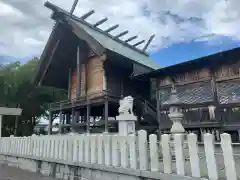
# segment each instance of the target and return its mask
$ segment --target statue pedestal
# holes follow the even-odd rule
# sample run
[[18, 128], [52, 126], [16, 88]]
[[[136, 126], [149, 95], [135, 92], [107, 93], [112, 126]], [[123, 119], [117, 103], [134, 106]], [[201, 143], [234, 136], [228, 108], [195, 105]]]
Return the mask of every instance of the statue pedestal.
[[132, 114], [120, 114], [120, 115], [116, 117], [116, 119], [118, 122], [118, 127], [119, 135], [124, 136], [126, 136], [130, 134], [134, 134], [135, 132], [135, 122], [137, 121], [137, 117]]
[[183, 114], [179, 111], [175, 112], [170, 111], [169, 115], [168, 115], [170, 120], [173, 122], [171, 129], [172, 130], [170, 130], [172, 134], [184, 133], [185, 131], [185, 130], [181, 122], [182, 122], [183, 118]]

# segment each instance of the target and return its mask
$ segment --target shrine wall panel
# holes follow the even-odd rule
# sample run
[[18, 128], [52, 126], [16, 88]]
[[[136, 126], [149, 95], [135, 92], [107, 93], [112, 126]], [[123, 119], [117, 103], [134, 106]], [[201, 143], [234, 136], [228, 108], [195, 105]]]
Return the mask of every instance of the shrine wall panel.
[[87, 67], [87, 92], [88, 94], [92, 94], [96, 92], [100, 92], [104, 90], [104, 83], [105, 79], [104, 75], [103, 60], [96, 56], [88, 60]]
[[225, 64], [219, 67], [215, 72], [216, 80], [218, 81], [232, 79], [236, 78], [240, 78], [240, 62], [236, 62], [238, 63], [230, 64]]
[[163, 86], [170, 86], [172, 84], [172, 80], [173, 81], [175, 85], [181, 85], [193, 83], [200, 81], [203, 81], [211, 79], [211, 74], [210, 69], [206, 68], [203, 68], [195, 71], [191, 71], [177, 74], [170, 76], [161, 77], [157, 78], [158, 89], [159, 88]]

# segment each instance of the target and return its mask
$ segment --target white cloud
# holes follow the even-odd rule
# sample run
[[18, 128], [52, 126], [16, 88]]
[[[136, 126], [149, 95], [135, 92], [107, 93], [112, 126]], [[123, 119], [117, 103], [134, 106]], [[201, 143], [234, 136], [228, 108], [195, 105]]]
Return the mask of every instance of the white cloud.
[[[104, 2], [96, 0], [80, 0], [74, 14], [80, 16], [89, 10], [93, 9], [97, 12], [86, 20], [93, 23], [104, 17], [110, 18], [106, 23], [100, 26], [104, 30], [111, 25], [120, 24], [120, 27], [111, 34], [115, 35], [124, 30], [129, 30], [129, 34], [122, 39], [135, 35], [139, 36], [138, 40], [147, 39], [154, 33], [156, 36], [149, 49], [150, 51], [154, 51], [172, 44], [182, 42], [187, 42], [193, 40], [203, 41], [210, 43], [222, 36], [231, 38], [235, 40], [240, 40], [240, 1], [238, 0], [183, 0], [123, 0], [119, 1], [113, 0], [105, 0]], [[0, 31], [0, 54], [19, 58], [40, 55], [47, 40], [54, 22], [50, 18], [51, 12], [43, 5], [46, 0], [0, 0], [0, 8], [1, 6], [0, 19], [1, 24]], [[69, 11], [72, 5], [73, 1], [59, 0], [52, 0], [53, 3]]]

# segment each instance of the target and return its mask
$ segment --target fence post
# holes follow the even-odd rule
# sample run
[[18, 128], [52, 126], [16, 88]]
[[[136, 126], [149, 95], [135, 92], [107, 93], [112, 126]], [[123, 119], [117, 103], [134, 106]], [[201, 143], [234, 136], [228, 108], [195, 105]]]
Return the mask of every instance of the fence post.
[[134, 133], [133, 135], [131, 135], [128, 137], [129, 141], [129, 145], [130, 159], [130, 168], [135, 169], [137, 169], [137, 155], [136, 140], [136, 136]]
[[47, 145], [47, 141], [48, 143], [47, 138], [46, 134], [43, 138], [44, 147], [43, 148], [43, 158], [46, 159], [47, 157], [47, 151], [46, 153]]
[[[39, 137], [37, 134], [36, 137], [35, 136], [36, 140], [35, 144], [36, 142], [35, 147], [35, 154], [36, 152], [35, 156], [38, 157], [39, 157], [40, 151], [39, 146], [40, 148], [40, 144]], [[19, 143], [21, 143], [20, 141]]]
[[106, 166], [110, 166], [111, 164], [111, 136], [107, 134], [103, 136], [104, 138], [104, 148], [105, 152], [104, 150], [105, 154], [104, 156], [105, 158], [105, 164]]
[[27, 138], [27, 142], [26, 155], [29, 156], [30, 156], [30, 152], [31, 140], [31, 136], [28, 136]]
[[115, 167], [119, 166], [120, 162], [119, 164], [120, 161], [118, 160], [120, 159], [119, 156], [119, 148], [118, 150], [119, 146], [118, 144], [119, 142], [118, 140], [119, 136], [117, 135], [113, 135], [112, 138], [112, 165]]
[[90, 144], [89, 135], [86, 135], [85, 133], [84, 137], [84, 141], [85, 155], [84, 154], [85, 160], [84, 161], [85, 163], [89, 163], [90, 161], [90, 151], [89, 153], [90, 149]]
[[190, 158], [191, 172], [193, 177], [201, 177], [200, 172], [200, 168], [198, 152], [197, 137], [197, 135], [192, 133], [188, 134], [188, 140], [189, 154]]
[[[23, 140], [23, 151], [22, 155], [25, 156], [26, 154], [26, 145], [27, 145], [26, 141], [26, 137], [24, 135]], [[9, 153], [9, 149], [8, 147], [8, 151]], [[9, 141], [9, 137], [8, 140]], [[9, 142], [7, 143], [9, 144]], [[9, 145], [7, 146], [9, 147]]]
[[58, 159], [59, 149], [59, 136], [56, 136], [55, 139], [55, 148], [54, 159], [58, 160], [56, 159]]
[[151, 134], [149, 137], [150, 155], [150, 161], [151, 171], [157, 172], [158, 170], [159, 172], [159, 156], [158, 151], [159, 149], [157, 143], [157, 136], [155, 134]]
[[162, 134], [164, 135], [161, 135], [161, 143], [162, 149], [163, 161], [164, 169], [164, 173], [168, 173], [168, 174], [172, 173], [172, 157], [170, 149], [170, 135], [166, 134]]
[[[19, 155], [22, 155], [22, 148], [23, 146], [22, 141], [22, 137], [19, 137]], [[5, 154], [7, 150], [6, 149], [6, 144], [7, 142], [5, 138], [4, 139], [5, 144], [4, 149]]]
[[2, 153], [2, 137], [0, 137], [0, 153]]
[[42, 136], [40, 136], [40, 140], [39, 147], [40, 145], [39, 150], [40, 148], [39, 156], [42, 157], [43, 157], [44, 149], [44, 137]]
[[84, 148], [83, 135], [79, 135], [78, 138], [78, 142], [79, 150], [78, 154], [79, 152], [78, 157], [78, 162], [82, 163], [84, 159]]
[[59, 148], [58, 159], [61, 160], [63, 159], [63, 138], [62, 137], [64, 136], [60, 135], [59, 136]]
[[90, 138], [91, 143], [90, 144], [91, 156], [90, 154], [91, 158], [91, 164], [95, 164], [97, 161], [96, 145], [97, 143], [96, 139], [96, 135], [92, 135]]
[[138, 133], [138, 146], [139, 154], [140, 170], [148, 170], [148, 147], [147, 136], [147, 132], [144, 130], [140, 130]]
[[76, 136], [74, 136], [73, 143], [73, 162], [78, 162], [78, 161], [79, 157], [78, 159], [79, 151], [79, 146], [78, 141], [79, 143], [78, 139], [78, 135]]
[[72, 162], [73, 160], [73, 140], [75, 136], [75, 134], [71, 134], [73, 135], [68, 135], [67, 147], [69, 147], [67, 149], [68, 153], [67, 160], [68, 162]]
[[237, 180], [237, 175], [235, 163], [233, 155], [232, 143], [231, 136], [229, 134], [223, 133], [225, 134], [221, 134], [221, 146], [223, 153], [224, 163], [225, 167], [225, 171], [227, 180]]
[[68, 160], [68, 138], [65, 134], [65, 136], [63, 136], [63, 160], [66, 161]]
[[47, 158], [51, 158], [51, 140], [52, 142], [51, 137], [50, 135], [47, 135], [48, 139], [47, 144], [46, 155], [47, 153]]
[[120, 150], [120, 157], [121, 167], [127, 168], [128, 166], [128, 158], [129, 160], [128, 155], [128, 150], [127, 146], [126, 141], [127, 136], [121, 136], [119, 140]]
[[104, 164], [104, 152], [103, 139], [103, 135], [99, 135], [101, 136], [98, 136], [98, 164]]
[[50, 152], [51, 156], [50, 154], [51, 159], [54, 159], [55, 147], [55, 138], [52, 134], [51, 136], [51, 154]]
[[[31, 152], [32, 156], [36, 156], [36, 149], [35, 151], [36, 147], [36, 136], [34, 133], [32, 136], [32, 154]], [[17, 138], [16, 136], [15, 140], [16, 144], [15, 142], [16, 146], [15, 146], [17, 150], [17, 140], [16, 142]]]
[[175, 149], [176, 163], [177, 174], [183, 176], [185, 175], [185, 159], [183, 150], [184, 140], [184, 134], [174, 134], [174, 144], [175, 148], [173, 149]]
[[205, 134], [204, 135], [204, 144], [206, 159], [207, 167], [208, 171], [208, 175], [209, 179], [217, 180], [218, 179], [218, 175], [217, 168], [216, 160], [214, 152], [215, 150], [214, 146], [214, 142], [213, 135], [208, 133], [207, 133]]
[[[26, 141], [26, 137], [22, 137], [22, 142], [23, 140], [22, 147], [22, 156], [26, 155], [25, 154]], [[8, 142], [7, 144], [9, 144], [9, 138], [7, 138]], [[7, 147], [7, 152], [9, 152], [8, 149]], [[9, 145], [6, 146], [9, 147]]]

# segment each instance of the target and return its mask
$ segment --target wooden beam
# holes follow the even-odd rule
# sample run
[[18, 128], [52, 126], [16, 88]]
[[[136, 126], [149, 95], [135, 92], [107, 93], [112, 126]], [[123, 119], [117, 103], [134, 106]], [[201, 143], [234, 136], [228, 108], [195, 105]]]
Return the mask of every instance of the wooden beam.
[[90, 11], [81, 16], [80, 19], [84, 20], [96, 12], [93, 10]]
[[160, 98], [161, 96], [160, 95], [160, 91], [158, 90], [156, 90], [156, 94], [157, 108], [157, 117], [159, 132], [160, 135], [161, 131], [161, 125], [160, 127], [161, 121], [160, 106], [160, 100], [161, 102]]
[[100, 20], [93, 25], [95, 27], [96, 27], [102, 24], [108, 20], [108, 18], [104, 18]]
[[139, 36], [133, 36], [131, 37], [124, 41], [126, 42], [126, 43], [131, 41], [137, 38]]
[[127, 29], [126, 31], [124, 31], [119, 34], [115, 36], [115, 38], [119, 38], [119, 37], [123, 36], [129, 32]]
[[150, 37], [146, 44], [142, 50], [143, 51], [145, 52], [149, 45], [152, 41], [155, 36], [156, 35], [154, 35], [150, 36]]
[[63, 115], [62, 110], [60, 110], [59, 115], [59, 120], [60, 118], [59, 123], [59, 134], [62, 134], [63, 130]]
[[54, 46], [50, 55], [48, 62], [47, 61], [46, 66], [41, 77], [39, 81], [39, 84], [41, 84], [44, 78], [51, 63], [54, 55], [60, 43], [60, 40], [57, 40], [56, 44], [54, 44]]
[[213, 103], [215, 107], [214, 111], [215, 119], [218, 120], [219, 120], [219, 104], [220, 104], [219, 102], [217, 88], [216, 83], [215, 68], [212, 68], [211, 71], [211, 78], [212, 76], [211, 82], [211, 86], [213, 94], [213, 102], [215, 103]]
[[141, 40], [143, 41], [140, 41], [136, 43], [133, 45], [131, 46], [135, 47], [139, 45], [144, 43], [145, 41], [146, 40]]
[[72, 84], [72, 73], [71, 68], [69, 68], [69, 72], [68, 83], [68, 100], [72, 99], [71, 98], [71, 90], [72, 86], [71, 88]]
[[49, 112], [49, 118], [48, 131], [48, 135], [51, 135], [52, 133], [52, 123], [53, 119], [52, 118], [52, 112]]
[[[19, 120], [19, 116], [16, 116], [15, 119], [15, 123], [14, 136], [17, 136], [18, 134]], [[1, 114], [0, 116], [2, 116]]]
[[87, 64], [88, 63], [86, 60], [84, 66], [85, 64], [85, 96], [87, 96], [87, 95], [88, 91], [87, 93], [88, 87], [88, 77]]
[[70, 15], [72, 15], [75, 9], [78, 2], [78, 0], [74, 0], [74, 2], [70, 11]]
[[109, 32], [114, 30], [118, 28], [120, 26], [117, 24], [113, 26], [106, 30], [105, 31], [106, 33], [110, 33]]
[[70, 124], [70, 118], [71, 120], [70, 113], [67, 113], [66, 118], [66, 124]]
[[81, 67], [80, 52], [80, 48], [81, 47], [77, 46], [77, 64], [76, 62], [77, 66], [77, 76], [76, 80], [77, 78], [76, 83], [76, 98], [79, 98], [80, 97], [81, 83]]
[[90, 120], [91, 108], [89, 102], [87, 105], [87, 131], [86, 129], [87, 133], [90, 133]]
[[108, 100], [106, 97], [104, 105], [104, 111], [105, 125], [105, 132], [108, 132], [108, 107], [109, 103], [108, 105]]
[[76, 132], [77, 131], [76, 126], [77, 128], [77, 119], [79, 119], [79, 111], [76, 111], [74, 107], [72, 107], [72, 119], [71, 124], [72, 128], [72, 132]]

